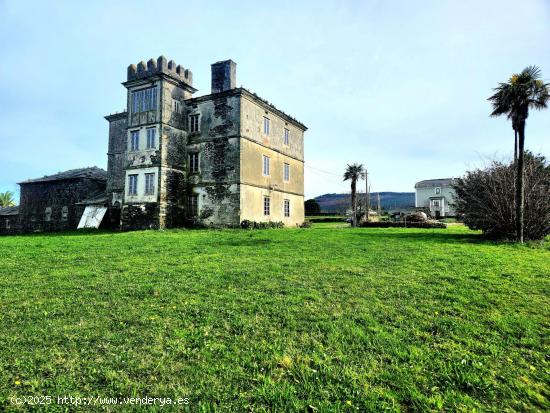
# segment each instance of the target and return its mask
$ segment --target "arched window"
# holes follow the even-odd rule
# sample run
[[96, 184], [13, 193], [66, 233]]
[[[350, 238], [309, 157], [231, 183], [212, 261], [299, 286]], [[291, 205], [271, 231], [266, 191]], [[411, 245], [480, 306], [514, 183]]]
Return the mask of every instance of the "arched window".
[[46, 207], [45, 212], [45, 221], [51, 221], [52, 209], [51, 207]]
[[61, 212], [61, 220], [63, 221], [67, 221], [68, 219], [68, 208], [67, 206], [63, 206]]

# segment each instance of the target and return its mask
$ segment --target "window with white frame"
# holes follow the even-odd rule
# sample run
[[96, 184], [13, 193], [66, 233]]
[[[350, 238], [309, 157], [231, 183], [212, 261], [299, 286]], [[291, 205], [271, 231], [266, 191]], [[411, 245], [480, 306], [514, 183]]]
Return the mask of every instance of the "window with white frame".
[[434, 200], [433, 202], [433, 206], [436, 207], [440, 207], [440, 201], [438, 200]]
[[61, 220], [63, 221], [67, 221], [68, 219], [68, 208], [67, 206], [63, 206], [61, 212]]
[[155, 173], [146, 173], [145, 176], [145, 195], [153, 195], [155, 191]]
[[198, 212], [198, 194], [191, 194], [188, 198], [188, 212], [190, 216], [197, 216]]
[[286, 199], [284, 201], [284, 216], [286, 217], [290, 217], [290, 200]]
[[128, 195], [137, 195], [137, 189], [138, 179], [138, 175], [136, 174], [131, 174], [133, 175], [128, 175]]
[[269, 176], [270, 174], [270, 159], [268, 156], [264, 155], [263, 156], [263, 175], [265, 176]]
[[192, 133], [198, 132], [200, 128], [199, 125], [199, 114], [194, 114], [189, 116], [189, 132]]
[[153, 88], [142, 89], [137, 91], [133, 91], [131, 95], [131, 109], [132, 113], [137, 113], [151, 110], [155, 110], [157, 107], [157, 87], [151, 87]]
[[288, 182], [290, 179], [290, 166], [288, 163], [284, 163], [283, 173], [283, 177], [284, 181]]
[[269, 135], [270, 131], [270, 119], [266, 117], [263, 118], [264, 128], [264, 134]]
[[139, 150], [139, 130], [135, 131], [131, 131], [130, 142], [130, 149], [131, 151], [135, 151]]
[[436, 187], [435, 190], [435, 194], [439, 194], [441, 193], [441, 189], [440, 187]]
[[285, 128], [284, 129], [284, 137], [283, 135], [284, 141], [283, 139], [284, 145], [289, 145], [289, 129]]
[[146, 145], [147, 149], [152, 149], [156, 147], [156, 128], [152, 127], [154, 128], [148, 128], [146, 129], [147, 135], [147, 140]]
[[194, 173], [198, 173], [199, 171], [199, 154], [198, 152], [194, 152], [189, 154], [189, 172], [193, 174]]
[[177, 113], [181, 113], [181, 103], [177, 99], [173, 99], [173, 111]]
[[268, 196], [264, 196], [264, 201], [263, 205], [264, 209], [264, 216], [269, 216], [270, 214], [270, 197]]

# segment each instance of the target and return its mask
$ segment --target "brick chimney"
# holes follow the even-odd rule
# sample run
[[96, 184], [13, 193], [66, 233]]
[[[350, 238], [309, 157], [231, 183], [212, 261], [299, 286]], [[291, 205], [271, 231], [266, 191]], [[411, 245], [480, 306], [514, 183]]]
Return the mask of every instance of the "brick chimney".
[[211, 65], [211, 93], [217, 93], [236, 88], [236, 63], [231, 60], [226, 60], [224, 61], [217, 62]]

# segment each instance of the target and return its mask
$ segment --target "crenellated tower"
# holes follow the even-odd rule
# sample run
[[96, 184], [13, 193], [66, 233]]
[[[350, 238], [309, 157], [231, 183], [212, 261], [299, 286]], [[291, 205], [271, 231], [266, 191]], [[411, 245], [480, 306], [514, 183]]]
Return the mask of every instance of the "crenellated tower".
[[191, 98], [196, 89], [192, 87], [193, 78], [192, 71], [161, 56], [156, 59], [129, 65], [127, 71], [127, 79], [123, 84], [127, 90], [127, 107], [126, 150], [124, 199], [121, 216], [122, 227], [136, 227], [136, 219], [143, 219], [143, 227], [155, 227], [159, 228], [181, 226], [185, 215], [184, 207], [185, 175], [186, 166], [185, 145], [186, 136], [185, 125], [184, 101]]

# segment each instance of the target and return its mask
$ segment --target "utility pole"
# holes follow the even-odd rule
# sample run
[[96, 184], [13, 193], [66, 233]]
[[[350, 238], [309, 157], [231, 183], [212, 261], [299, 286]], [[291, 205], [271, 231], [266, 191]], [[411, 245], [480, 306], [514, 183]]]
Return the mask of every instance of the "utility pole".
[[366, 168], [365, 169], [365, 178], [366, 184], [365, 182], [366, 187], [365, 198], [365, 208], [366, 212], [365, 218], [366, 222], [369, 222], [369, 206], [370, 208], [369, 201], [369, 191], [368, 176], [368, 172]]
[[378, 191], [377, 196], [377, 210], [378, 216], [380, 219], [381, 214], [380, 199], [380, 194]]

